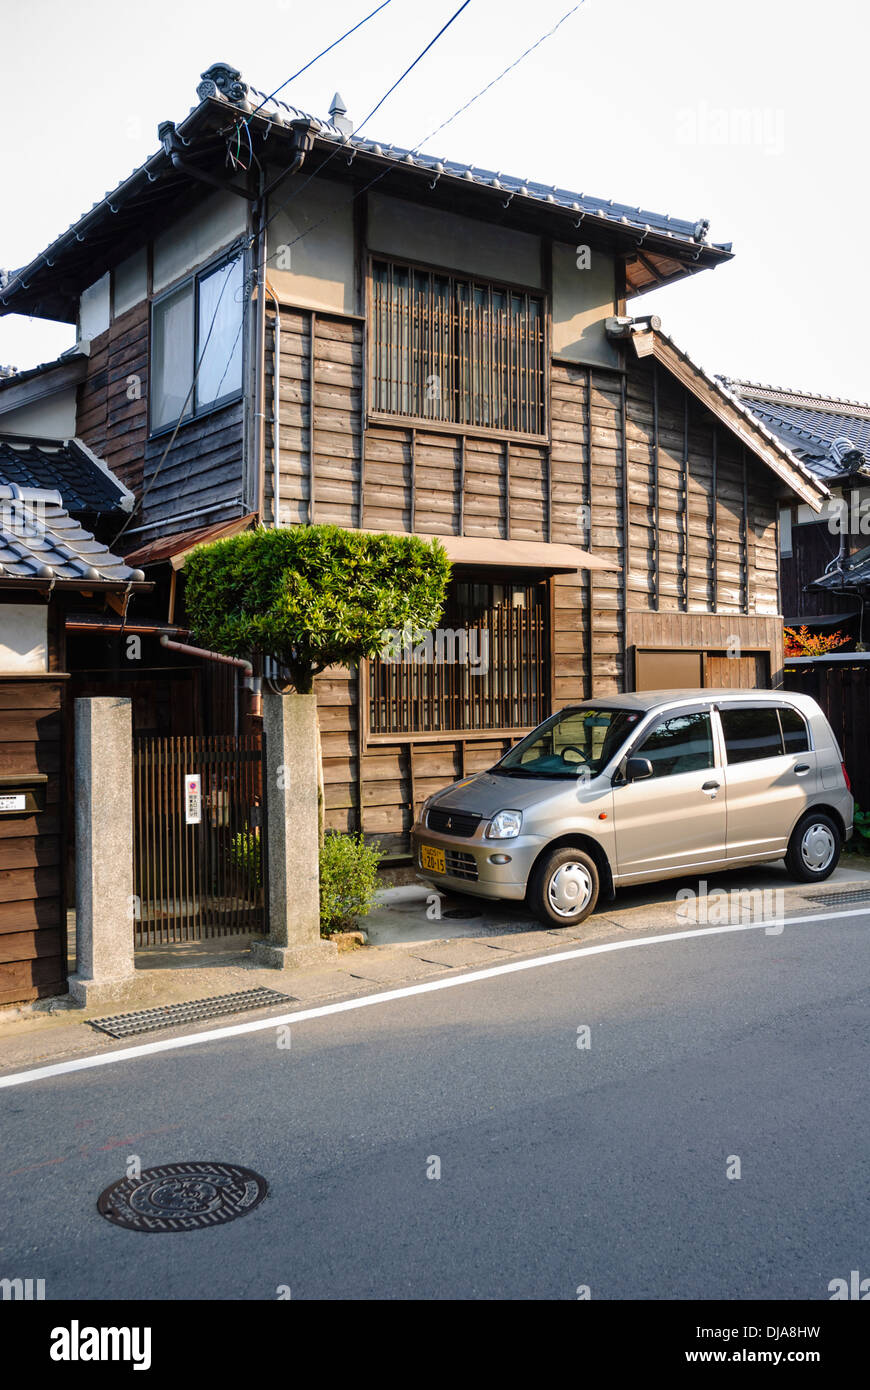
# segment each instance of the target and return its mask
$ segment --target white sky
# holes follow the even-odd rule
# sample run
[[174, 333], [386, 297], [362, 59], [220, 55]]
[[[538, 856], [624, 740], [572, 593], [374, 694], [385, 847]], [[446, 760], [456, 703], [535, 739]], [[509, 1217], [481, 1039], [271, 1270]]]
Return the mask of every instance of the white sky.
[[[868, 221], [866, 55], [870, 18], [862, 0], [733, 0], [715, 5], [686, 0], [588, 0], [560, 31], [430, 144], [428, 152], [695, 220], [708, 216], [712, 241], [734, 241], [734, 262], [631, 302], [631, 313], [659, 312], [665, 328], [711, 371], [868, 400], [865, 323], [870, 289], [854, 248]], [[6, 0], [3, 22], [0, 265], [22, 266], [158, 147], [157, 124], [187, 114], [202, 70], [219, 60], [234, 64], [251, 84], [268, 92], [369, 10], [377, 0], [333, 0], [327, 5], [275, 0], [241, 6], [228, 0], [86, 0]], [[412, 147], [565, 14], [572, 0], [474, 0], [365, 129], [365, 135]], [[457, 7], [460, 0], [393, 0], [389, 7], [281, 94], [304, 109], [324, 117], [337, 87], [358, 122]], [[26, 367], [51, 358], [73, 341], [71, 327], [9, 316], [0, 320], [0, 363]]]

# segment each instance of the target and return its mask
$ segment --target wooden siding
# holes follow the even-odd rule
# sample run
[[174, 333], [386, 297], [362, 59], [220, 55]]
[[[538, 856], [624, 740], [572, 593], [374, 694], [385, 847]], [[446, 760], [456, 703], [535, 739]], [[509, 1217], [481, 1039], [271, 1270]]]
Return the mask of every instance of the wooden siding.
[[[551, 702], [555, 709], [575, 699], [612, 694], [632, 686], [632, 647], [695, 647], [716, 657], [737, 634], [743, 651], [767, 653], [774, 678], [781, 665], [781, 635], [777, 609], [776, 496], [769, 472], [668, 371], [648, 360], [630, 362], [625, 372], [554, 361], [550, 372], [550, 442], [363, 415], [365, 376], [364, 326], [360, 319], [282, 306], [278, 387], [280, 419], [280, 524], [313, 520], [369, 529], [575, 543], [615, 562], [619, 570], [554, 575], [551, 584]], [[404, 853], [413, 811], [432, 791], [463, 775], [492, 765], [511, 740], [483, 732], [367, 743], [357, 675], [333, 668], [316, 682], [322, 728], [327, 826], [339, 830], [362, 829], [390, 854]], [[267, 336], [267, 419], [274, 410], [274, 315]], [[266, 516], [274, 514], [271, 438], [267, 429]]]
[[39, 797], [44, 796], [44, 809], [29, 814], [0, 814], [0, 1004], [22, 1003], [66, 991], [66, 948], [62, 870], [62, 682], [50, 676], [31, 679], [0, 678], [0, 775], [25, 778], [34, 773], [47, 775], [47, 782], [37, 784]]
[[115, 320], [107, 331], [92, 341], [84, 380], [78, 387], [76, 433], [110, 468], [124, 485], [137, 495], [141, 492], [147, 425], [148, 359], [148, 302], [143, 301]]
[[[85, 379], [78, 388], [76, 433], [139, 499], [147, 488], [144, 505], [125, 534], [122, 548], [129, 550], [172, 530], [185, 530], [231, 518], [241, 513], [234, 499], [241, 498], [244, 485], [243, 456], [243, 406], [240, 400], [181, 425], [166, 460], [161, 463], [172, 431], [148, 438], [149, 305], [145, 300], [113, 321], [108, 331], [93, 340]], [[174, 527], [173, 517], [201, 510]], [[164, 523], [143, 533], [136, 529], [152, 522]]]

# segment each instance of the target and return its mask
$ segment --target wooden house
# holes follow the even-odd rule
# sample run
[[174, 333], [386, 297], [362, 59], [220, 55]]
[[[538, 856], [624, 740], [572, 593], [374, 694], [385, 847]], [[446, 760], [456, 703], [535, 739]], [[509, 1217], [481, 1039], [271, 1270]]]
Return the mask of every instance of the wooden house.
[[[487, 662], [371, 663], [356, 672], [329, 670], [318, 682], [329, 826], [375, 836], [392, 856], [404, 855], [414, 808], [435, 788], [493, 762], [511, 741], [565, 702], [633, 688], [776, 683], [783, 649], [777, 533], [782, 506], [796, 503], [818, 512], [828, 495], [825, 483], [731, 391], [670, 340], [656, 319], [629, 312], [642, 293], [730, 260], [730, 247], [709, 242], [706, 221], [679, 219], [355, 137], [338, 96], [324, 121], [261, 94], [224, 63], [204, 72], [195, 107], [181, 123], [160, 125], [160, 149], [27, 266], [4, 277], [0, 308], [77, 324], [76, 366], [57, 367], [57, 391], [74, 409], [73, 429], [136, 500], [115, 541], [129, 563], [145, 570], [165, 608], [151, 618], [183, 624], [183, 559], [192, 542], [237, 526], [322, 523], [441, 537], [455, 566], [443, 628], [486, 638]], [[0, 423], [8, 396], [21, 386], [0, 382]]]

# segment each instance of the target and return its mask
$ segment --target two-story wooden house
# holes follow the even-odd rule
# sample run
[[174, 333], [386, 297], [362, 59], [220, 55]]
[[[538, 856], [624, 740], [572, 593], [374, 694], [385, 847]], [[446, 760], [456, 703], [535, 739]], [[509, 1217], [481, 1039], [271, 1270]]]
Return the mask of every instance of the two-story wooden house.
[[[404, 854], [414, 806], [439, 785], [492, 763], [509, 742], [567, 701], [633, 688], [772, 683], [780, 676], [782, 644], [777, 545], [779, 508], [791, 499], [818, 511], [828, 494], [824, 483], [733, 394], [662, 333], [658, 319], [631, 317], [630, 304], [646, 291], [728, 261], [731, 248], [709, 242], [705, 221], [683, 220], [356, 137], [339, 98], [324, 121], [259, 93], [224, 63], [203, 73], [196, 106], [181, 123], [160, 125], [161, 149], [0, 288], [0, 309], [77, 323], [77, 354], [56, 368], [57, 388], [75, 412], [74, 431], [135, 496], [134, 509], [105, 539], [157, 584], [163, 622], [183, 623], [183, 559], [193, 540], [239, 527], [320, 522], [441, 537], [455, 566], [443, 628], [474, 634], [486, 661], [371, 662], [358, 672], [330, 670], [319, 681], [329, 825], [375, 835], [392, 854]], [[17, 389], [14, 378], [0, 385], [0, 428], [7, 394]], [[38, 379], [46, 410], [52, 371]]]

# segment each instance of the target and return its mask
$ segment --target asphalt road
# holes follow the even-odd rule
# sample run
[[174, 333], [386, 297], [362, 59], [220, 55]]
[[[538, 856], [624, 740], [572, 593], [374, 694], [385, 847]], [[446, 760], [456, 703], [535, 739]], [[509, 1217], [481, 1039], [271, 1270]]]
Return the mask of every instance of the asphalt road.
[[[857, 1269], [870, 1277], [867, 1164], [870, 1105], [870, 915], [788, 926], [779, 937], [752, 930], [587, 956], [303, 1022], [292, 1029], [290, 1049], [278, 1047], [274, 1028], [0, 1090], [0, 1277], [45, 1278], [47, 1298], [272, 1299], [287, 1285], [295, 1298], [574, 1298], [583, 1284], [595, 1299], [829, 1298], [828, 1283]], [[122, 1176], [130, 1153], [145, 1166], [196, 1159], [233, 1161], [263, 1174], [271, 1190], [258, 1209], [226, 1226], [187, 1233], [142, 1235], [111, 1226], [95, 1209], [99, 1192]], [[590, 1028], [588, 1049], [576, 1046], [583, 1026]]]

